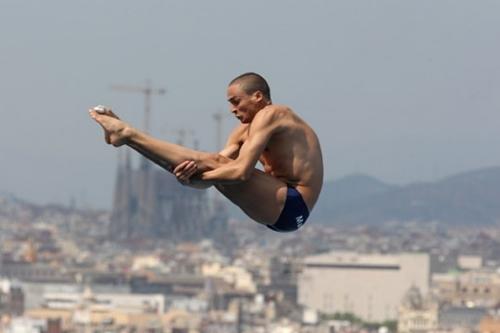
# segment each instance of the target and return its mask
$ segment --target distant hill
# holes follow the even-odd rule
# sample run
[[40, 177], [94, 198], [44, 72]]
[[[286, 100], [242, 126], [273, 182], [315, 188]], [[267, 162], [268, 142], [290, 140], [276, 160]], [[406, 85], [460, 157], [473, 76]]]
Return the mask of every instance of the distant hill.
[[[486, 225], [500, 222], [500, 167], [493, 167], [458, 174], [435, 182], [427, 182], [415, 183], [402, 186], [391, 185], [369, 176], [358, 174], [345, 177], [338, 180], [325, 182], [320, 198], [312, 214], [311, 218], [316, 221], [328, 224], [377, 224], [389, 221], [438, 221], [445, 224], [462, 225]], [[51, 205], [43, 206], [35, 205], [6, 194], [0, 194], [0, 218], [9, 218], [17, 220], [28, 221], [36, 219], [48, 214], [70, 214], [76, 211], [61, 205]], [[239, 219], [248, 219], [236, 206], [228, 202], [227, 207], [230, 216]], [[89, 211], [81, 211], [80, 214], [89, 214]]]
[[27, 223], [39, 221], [48, 218], [56, 216], [71, 216], [79, 215], [89, 217], [94, 217], [106, 213], [101, 210], [84, 209], [84, 210], [70, 208], [63, 205], [57, 204], [39, 205], [31, 203], [7, 193], [0, 193], [0, 220], [3, 219], [20, 222]]
[[384, 183], [371, 177], [361, 175], [349, 176], [338, 180], [325, 183], [320, 199], [313, 213], [313, 219], [328, 223], [357, 224], [375, 224], [387, 221], [437, 221], [449, 224], [492, 224], [500, 221], [500, 167], [496, 167], [466, 172], [434, 182], [416, 183], [403, 186], [395, 186]]
[[399, 188], [398, 186], [390, 185], [370, 176], [359, 174], [356, 174], [347, 176], [335, 181], [325, 182], [318, 205], [322, 206], [324, 202], [325, 213], [331, 213], [341, 206], [346, 205], [356, 200], [363, 198], [387, 192]]

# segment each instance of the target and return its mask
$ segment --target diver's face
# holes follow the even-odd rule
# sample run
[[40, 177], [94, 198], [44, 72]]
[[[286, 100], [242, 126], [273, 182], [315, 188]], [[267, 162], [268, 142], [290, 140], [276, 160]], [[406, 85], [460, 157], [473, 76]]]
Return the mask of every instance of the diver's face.
[[253, 119], [256, 113], [261, 109], [262, 99], [262, 93], [259, 91], [257, 91], [252, 94], [248, 94], [244, 91], [239, 83], [235, 83], [227, 87], [227, 98], [230, 104], [230, 110], [238, 119], [242, 123], [250, 123]]

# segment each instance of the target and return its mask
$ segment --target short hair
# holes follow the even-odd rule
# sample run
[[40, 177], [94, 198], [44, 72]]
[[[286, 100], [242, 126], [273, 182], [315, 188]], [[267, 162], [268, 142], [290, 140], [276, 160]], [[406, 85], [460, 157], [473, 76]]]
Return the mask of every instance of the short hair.
[[248, 72], [238, 76], [232, 80], [229, 84], [229, 86], [236, 84], [240, 84], [242, 89], [245, 93], [250, 95], [257, 91], [261, 91], [264, 96], [269, 100], [271, 99], [270, 89], [268, 84], [264, 78], [260, 75], [256, 73], [252, 72]]

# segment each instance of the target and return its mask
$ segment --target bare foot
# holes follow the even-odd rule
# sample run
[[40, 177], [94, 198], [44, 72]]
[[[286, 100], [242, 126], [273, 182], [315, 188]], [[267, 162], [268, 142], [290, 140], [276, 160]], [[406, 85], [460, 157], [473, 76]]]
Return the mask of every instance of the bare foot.
[[95, 108], [89, 109], [89, 113], [92, 118], [104, 129], [105, 136], [105, 140], [108, 144], [112, 144], [113, 146], [118, 147], [122, 145], [127, 143], [132, 133], [132, 128], [126, 123], [120, 120], [110, 109], [99, 108]]

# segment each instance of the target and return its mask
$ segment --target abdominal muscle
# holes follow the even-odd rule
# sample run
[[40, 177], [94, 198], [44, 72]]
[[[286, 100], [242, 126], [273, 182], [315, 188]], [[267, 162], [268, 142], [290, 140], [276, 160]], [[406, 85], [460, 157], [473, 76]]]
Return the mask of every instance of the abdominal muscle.
[[315, 204], [319, 195], [319, 192], [321, 188], [322, 180], [322, 174], [321, 177], [321, 181], [318, 182], [315, 176], [311, 174], [311, 170], [305, 170], [299, 167], [297, 171], [293, 172], [279, 168], [281, 163], [277, 163], [276, 168], [268, 159], [260, 158], [264, 168], [264, 172], [280, 180], [289, 186], [293, 187], [299, 191], [310, 212]]

